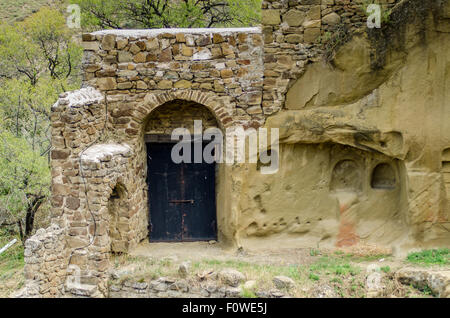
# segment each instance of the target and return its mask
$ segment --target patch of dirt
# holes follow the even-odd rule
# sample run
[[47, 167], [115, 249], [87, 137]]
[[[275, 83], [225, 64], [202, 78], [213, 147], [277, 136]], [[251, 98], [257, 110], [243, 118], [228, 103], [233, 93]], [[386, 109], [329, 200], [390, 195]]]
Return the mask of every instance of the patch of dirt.
[[11, 297], [12, 294], [18, 290], [23, 287], [24, 281], [23, 267], [13, 269], [5, 273], [0, 276], [0, 298], [6, 298]]
[[220, 244], [216, 243], [202, 242], [161, 243], [150, 243], [146, 241], [140, 244], [137, 248], [130, 252], [130, 256], [149, 257], [158, 259], [167, 258], [172, 258], [173, 260], [188, 261], [200, 261], [206, 259], [214, 259], [220, 261], [242, 261], [257, 264], [280, 265], [309, 265], [315, 260], [310, 254], [310, 249], [302, 249], [282, 248], [272, 249], [268, 248], [263, 251], [259, 250], [255, 251], [240, 250], [225, 248]]

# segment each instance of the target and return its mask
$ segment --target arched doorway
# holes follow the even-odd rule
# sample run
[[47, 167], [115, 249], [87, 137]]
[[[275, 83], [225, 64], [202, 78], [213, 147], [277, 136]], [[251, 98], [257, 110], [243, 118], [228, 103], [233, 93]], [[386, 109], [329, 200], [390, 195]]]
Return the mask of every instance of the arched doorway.
[[173, 159], [172, 152], [179, 140], [171, 140], [172, 130], [182, 128], [187, 129], [192, 137], [183, 150], [200, 146], [202, 152], [207, 143], [202, 141], [200, 136], [194, 134], [194, 121], [201, 122], [201, 133], [208, 128], [218, 128], [217, 122], [213, 114], [204, 106], [195, 102], [182, 100], [174, 100], [164, 104], [153, 110], [147, 119], [145, 126], [145, 138], [147, 154], [147, 175], [149, 210], [149, 238], [151, 242], [164, 242], [212, 240], [217, 240], [216, 185], [216, 163], [205, 161], [203, 157], [199, 160], [194, 160], [194, 151], [183, 155], [184, 159], [190, 159], [179, 162]]

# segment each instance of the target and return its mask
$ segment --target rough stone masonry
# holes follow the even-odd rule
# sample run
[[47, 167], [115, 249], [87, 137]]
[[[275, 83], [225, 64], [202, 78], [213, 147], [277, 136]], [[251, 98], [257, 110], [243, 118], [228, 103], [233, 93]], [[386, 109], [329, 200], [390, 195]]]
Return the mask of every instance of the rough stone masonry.
[[[378, 31], [365, 29], [364, 1], [344, 0], [265, 0], [262, 6], [262, 22], [260, 28], [208, 29], [109, 30], [83, 34], [83, 89], [62, 94], [52, 109], [52, 226], [39, 231], [26, 242], [25, 258], [26, 288], [23, 295], [29, 297], [87, 296], [108, 297], [108, 274], [110, 253], [126, 253], [148, 236], [148, 200], [146, 139], [167, 133], [173, 127], [189, 127], [195, 119], [202, 119], [209, 127], [280, 128], [280, 170], [272, 175], [259, 174], [260, 164], [218, 164], [216, 171], [216, 206], [219, 244], [252, 249], [266, 246], [313, 247], [356, 246], [360, 244], [375, 244], [401, 253], [410, 249], [450, 245], [450, 54], [450, 1], [429, 1], [440, 10], [417, 1], [380, 0], [384, 10], [389, 10], [392, 26]], [[78, 288], [67, 284], [75, 278], [79, 280]], [[396, 25], [406, 11], [409, 18]]]

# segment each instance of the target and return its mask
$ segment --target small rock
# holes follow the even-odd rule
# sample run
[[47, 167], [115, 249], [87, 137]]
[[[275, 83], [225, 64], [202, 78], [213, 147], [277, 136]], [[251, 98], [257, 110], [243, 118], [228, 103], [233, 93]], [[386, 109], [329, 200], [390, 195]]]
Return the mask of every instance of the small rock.
[[316, 298], [336, 298], [337, 296], [334, 289], [330, 286], [328, 284], [324, 284], [316, 287], [311, 291], [311, 295]]
[[333, 12], [329, 14], [324, 16], [322, 19], [322, 23], [330, 25], [334, 25], [339, 23], [341, 21], [341, 17], [337, 14], [334, 12]]
[[257, 292], [255, 293], [257, 297], [262, 298], [268, 298], [270, 296], [269, 293], [268, 293], [264, 291], [259, 291], [261, 292]]
[[180, 293], [176, 291], [169, 291], [167, 292], [168, 298], [179, 298], [184, 296]]
[[166, 284], [162, 283], [157, 283], [152, 286], [152, 287], [155, 291], [162, 292], [163, 292], [167, 291], [168, 287]]
[[255, 280], [251, 280], [244, 283], [244, 288], [248, 290], [251, 290], [255, 288], [257, 283]]
[[161, 283], [172, 284], [176, 282], [177, 281], [173, 278], [165, 277], [161, 277], [156, 280]]
[[187, 277], [189, 273], [190, 263], [188, 262], [184, 262], [179, 265], [178, 272], [179, 273], [181, 277]]
[[241, 295], [242, 289], [238, 287], [228, 287], [226, 290], [226, 296], [229, 297], [233, 298], [240, 297]]
[[207, 270], [200, 273], [197, 273], [197, 278], [198, 276], [199, 280], [212, 279], [216, 279], [217, 277], [217, 273], [212, 270]]
[[182, 279], [184, 280], [179, 280], [177, 281], [173, 284], [170, 287], [171, 290], [176, 290], [182, 292], [188, 292], [189, 290], [189, 285], [186, 280]]
[[237, 287], [241, 282], [245, 280], [245, 275], [240, 272], [236, 270], [230, 268], [228, 269], [223, 269], [223, 270], [219, 272], [219, 277], [222, 282], [229, 286], [233, 287]]
[[214, 284], [205, 284], [207, 285], [203, 286], [203, 289], [207, 290], [209, 293], [213, 293], [217, 291], [218, 287]]
[[130, 274], [132, 272], [128, 270], [111, 270], [110, 275], [111, 278], [117, 280], [118, 280], [122, 277]]
[[382, 275], [378, 266], [374, 265], [369, 265], [367, 269], [368, 274], [366, 278], [366, 292], [367, 290], [366, 297], [369, 298], [374, 298], [380, 296], [384, 288], [384, 286], [382, 283]]
[[429, 287], [434, 295], [442, 298], [450, 296], [450, 271], [447, 270], [439, 271], [427, 269], [403, 268], [397, 272], [397, 279], [402, 283], [408, 285], [412, 285], [416, 286], [420, 288]]
[[117, 292], [121, 291], [121, 286], [117, 285], [111, 285], [109, 289], [111, 293], [112, 292]]
[[277, 276], [273, 278], [273, 282], [276, 288], [281, 289], [290, 289], [294, 287], [295, 286], [295, 282], [290, 278], [285, 276]]
[[138, 290], [143, 290], [147, 289], [148, 285], [147, 283], [143, 282], [141, 283], [137, 282], [132, 285], [132, 288]]
[[278, 291], [273, 291], [272, 293], [271, 291], [271, 296], [275, 298], [281, 298], [285, 295], [284, 294]]

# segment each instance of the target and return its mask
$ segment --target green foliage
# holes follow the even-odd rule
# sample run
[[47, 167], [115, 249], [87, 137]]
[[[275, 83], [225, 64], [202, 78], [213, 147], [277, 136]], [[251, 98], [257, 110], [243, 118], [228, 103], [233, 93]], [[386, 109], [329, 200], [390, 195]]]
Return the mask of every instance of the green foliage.
[[116, 1], [96, 0], [71, 0], [72, 3], [80, 5], [82, 16], [82, 23], [83, 27], [92, 29], [105, 28], [171, 28], [175, 27], [186, 28], [213, 27], [248, 26], [259, 25], [260, 17], [261, 0], [186, 0], [182, 1], [162, 0], [120, 0]]
[[333, 274], [340, 276], [349, 275], [355, 275], [359, 273], [360, 269], [343, 260], [343, 259], [333, 257], [323, 256], [316, 262], [310, 266], [310, 272], [320, 272], [324, 273], [328, 275]]
[[73, 42], [71, 30], [66, 27], [65, 20], [60, 11], [44, 8], [35, 14], [27, 18], [22, 22], [11, 25], [7, 24], [0, 25], [0, 76], [9, 79], [17, 77], [23, 77], [29, 80], [34, 86], [41, 77], [49, 76], [53, 79], [63, 79], [74, 75], [75, 66], [80, 63], [82, 54], [82, 48]]
[[310, 273], [309, 275], [309, 279], [313, 280], [314, 281], [319, 281], [320, 279], [321, 278], [317, 275], [313, 273]]
[[310, 249], [310, 256], [316, 256], [320, 255], [320, 251], [316, 249]]
[[407, 259], [408, 262], [417, 264], [426, 265], [450, 265], [450, 249], [446, 248], [441, 248], [443, 249], [439, 249], [425, 250], [420, 252], [416, 252], [408, 254]]
[[49, 178], [50, 180], [47, 158], [32, 150], [26, 140], [15, 136], [6, 130], [0, 133], [0, 206], [5, 212], [13, 215], [17, 215], [23, 210], [23, 206], [27, 204], [30, 194], [48, 194]]
[[257, 298], [257, 297], [254, 291], [250, 289], [246, 288], [242, 285], [241, 288], [241, 296], [244, 298]]
[[34, 225], [35, 213], [46, 205], [50, 190], [49, 154], [51, 145], [50, 138], [50, 108], [61, 92], [78, 88], [80, 84], [79, 66], [82, 54], [82, 48], [74, 43], [72, 31], [66, 27], [65, 18], [59, 11], [48, 8], [43, 9], [20, 22], [0, 25], [0, 222], [0, 226], [17, 226], [19, 234], [23, 242], [31, 233]]
[[[342, 279], [338, 278], [339, 277], [335, 277], [331, 279], [330, 282], [338, 284], [343, 284], [343, 283]], [[355, 289], [356, 291], [356, 288]]]
[[433, 290], [432, 292], [431, 288], [427, 285], [426, 285], [421, 288], [417, 288], [423, 292], [423, 294], [429, 296], [429, 295], [433, 295]]
[[390, 266], [384, 266], [379, 269], [385, 273], [389, 273], [391, 269], [390, 270]]

